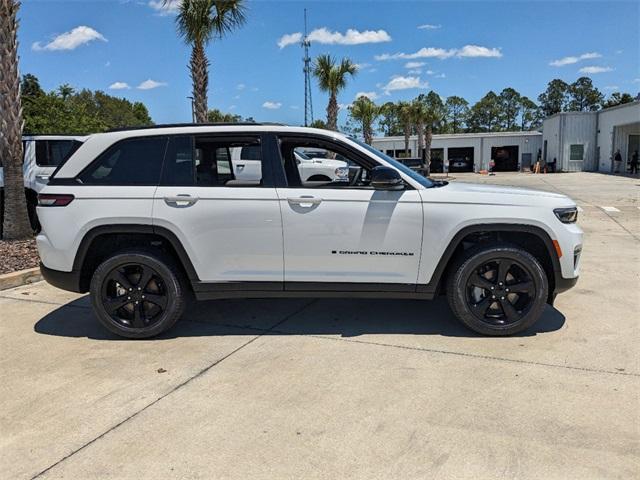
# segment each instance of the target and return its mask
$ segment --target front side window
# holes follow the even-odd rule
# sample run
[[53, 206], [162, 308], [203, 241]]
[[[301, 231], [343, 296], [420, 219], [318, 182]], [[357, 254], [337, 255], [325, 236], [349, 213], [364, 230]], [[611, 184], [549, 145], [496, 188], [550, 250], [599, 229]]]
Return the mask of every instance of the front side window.
[[318, 140], [302, 138], [285, 138], [280, 140], [280, 148], [282, 161], [287, 177], [289, 187], [318, 188], [369, 188], [370, 172], [373, 165], [365, 165], [361, 159], [341, 146]]
[[163, 160], [167, 143], [167, 137], [145, 137], [122, 140], [109, 148], [102, 154], [86, 169], [78, 177], [83, 184], [98, 185], [158, 185]]
[[570, 145], [570, 160], [579, 161], [583, 160], [584, 158], [584, 145], [580, 144], [574, 144]]

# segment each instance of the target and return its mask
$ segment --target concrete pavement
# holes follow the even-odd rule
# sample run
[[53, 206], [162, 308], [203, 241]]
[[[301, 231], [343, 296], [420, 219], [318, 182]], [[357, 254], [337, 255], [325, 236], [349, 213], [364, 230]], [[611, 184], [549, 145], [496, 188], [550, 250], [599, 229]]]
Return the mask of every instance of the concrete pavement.
[[[243, 300], [204, 302], [191, 307], [182, 322], [163, 338], [147, 341], [125, 341], [109, 335], [94, 319], [86, 296], [73, 295], [40, 283], [0, 293], [0, 385], [3, 407], [0, 413], [0, 470], [5, 478], [577, 478], [631, 478], [640, 476], [640, 360], [638, 311], [640, 280], [640, 216], [637, 180], [591, 174], [539, 175], [498, 174], [492, 182], [571, 192], [583, 208], [580, 221], [587, 234], [580, 283], [561, 297], [534, 328], [515, 338], [485, 338], [474, 335], [457, 324], [442, 299], [433, 302], [347, 299]], [[472, 176], [463, 180], [485, 181], [488, 177]], [[615, 206], [619, 212], [605, 211], [601, 206]]]

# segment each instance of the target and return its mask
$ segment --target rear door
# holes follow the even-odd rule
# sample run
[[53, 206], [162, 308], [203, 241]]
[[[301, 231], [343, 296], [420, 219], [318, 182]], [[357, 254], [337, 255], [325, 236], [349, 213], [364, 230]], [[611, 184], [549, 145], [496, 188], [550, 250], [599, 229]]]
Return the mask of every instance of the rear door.
[[[291, 290], [302, 289], [388, 290], [413, 291], [417, 280], [421, 248], [423, 220], [421, 199], [417, 191], [408, 186], [404, 191], [387, 191], [375, 190], [369, 186], [369, 172], [378, 163], [342, 143], [309, 137], [280, 137], [279, 142], [281, 155], [287, 179], [287, 187], [277, 188], [283, 220], [284, 244], [285, 289]], [[326, 182], [301, 181], [300, 164], [295, 162], [295, 152], [306, 148], [325, 149], [325, 158], [343, 162], [336, 178]], [[349, 175], [341, 175], [340, 171], [347, 171]]]
[[261, 290], [283, 290], [283, 255], [282, 224], [277, 194], [272, 178], [270, 165], [263, 161], [261, 134], [208, 134], [192, 136], [188, 135], [171, 137], [167, 151], [161, 184], [155, 193], [153, 214], [155, 226], [167, 228], [178, 237], [188, 254], [201, 282], [211, 283], [211, 289], [238, 290], [254, 289]]

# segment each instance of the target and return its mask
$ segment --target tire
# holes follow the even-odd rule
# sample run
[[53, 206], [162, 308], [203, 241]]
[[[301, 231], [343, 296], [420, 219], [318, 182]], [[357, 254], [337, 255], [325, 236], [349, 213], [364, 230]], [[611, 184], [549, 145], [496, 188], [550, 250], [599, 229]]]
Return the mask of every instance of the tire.
[[92, 276], [90, 287], [91, 303], [100, 323], [111, 332], [122, 337], [136, 339], [150, 338], [168, 330], [176, 323], [182, 314], [185, 302], [185, 292], [180, 272], [171, 258], [164, 255], [160, 252], [140, 250], [118, 252], [100, 264]]
[[483, 335], [504, 336], [516, 334], [529, 328], [538, 320], [545, 308], [548, 296], [549, 285], [545, 271], [536, 258], [526, 251], [516, 246], [507, 244], [471, 248], [455, 263], [447, 280], [447, 296], [450, 307], [457, 318], [468, 328]]

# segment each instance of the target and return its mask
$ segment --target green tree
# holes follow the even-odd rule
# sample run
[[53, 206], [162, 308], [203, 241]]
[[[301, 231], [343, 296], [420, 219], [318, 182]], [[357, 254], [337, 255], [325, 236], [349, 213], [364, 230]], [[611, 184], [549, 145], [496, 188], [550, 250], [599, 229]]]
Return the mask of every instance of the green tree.
[[35, 75], [31, 74], [26, 74], [22, 77], [21, 84], [21, 94], [23, 102], [25, 98], [33, 97], [37, 97], [45, 94], [41, 87], [38, 79]]
[[467, 123], [467, 130], [471, 132], [488, 132], [499, 131], [501, 124], [501, 107], [499, 97], [493, 91], [489, 91], [482, 99], [472, 106], [469, 112]]
[[385, 136], [394, 136], [403, 135], [402, 126], [399, 117], [397, 104], [393, 102], [387, 102], [381, 106], [381, 120], [379, 120], [379, 125], [382, 131]]
[[24, 193], [22, 133], [23, 123], [20, 89], [20, 80], [18, 70], [18, 50], [17, 35], [18, 27], [17, 14], [21, 3], [14, 0], [0, 0], [0, 160], [0, 164], [3, 168], [4, 180], [4, 222], [3, 235], [6, 240], [28, 239], [32, 234], [27, 212], [26, 198]]
[[518, 121], [522, 100], [522, 95], [514, 89], [509, 87], [504, 89], [503, 89], [499, 95], [499, 101], [501, 121], [501, 129], [507, 131], [514, 131], [520, 128]]
[[[442, 131], [446, 113], [444, 104], [440, 96], [435, 91], [431, 91], [426, 94], [420, 94], [414, 102], [414, 115], [414, 120], [418, 120], [417, 127], [419, 139], [419, 156], [424, 159], [423, 167], [429, 172], [431, 160], [431, 146], [433, 134]], [[421, 130], [424, 144], [420, 142]], [[418, 109], [415, 105], [416, 103], [422, 107]]]
[[447, 124], [447, 130], [452, 133], [458, 133], [462, 131], [469, 109], [469, 103], [464, 98], [457, 96], [451, 96], [446, 99], [445, 106], [445, 117]]
[[530, 130], [540, 125], [542, 119], [542, 115], [539, 107], [531, 100], [527, 96], [522, 96], [519, 107], [520, 125], [520, 129], [523, 131]]
[[[205, 46], [213, 39], [222, 37], [244, 24], [245, 20], [245, 2], [241, 0], [181, 0], [176, 21], [178, 33], [192, 49], [189, 68], [191, 73], [196, 121], [204, 124], [207, 120], [207, 106], [208, 74], [209, 63], [205, 51]], [[165, 4], [171, 0], [165, 0]]]
[[571, 111], [595, 111], [599, 110], [604, 98], [601, 92], [593, 86], [592, 80], [588, 77], [580, 77], [575, 82], [570, 85], [568, 90], [570, 98], [568, 109]]
[[326, 129], [327, 129], [327, 125], [326, 122], [320, 119], [316, 119], [309, 125], [311, 128]]
[[338, 93], [346, 87], [348, 74], [353, 77], [357, 71], [357, 65], [347, 58], [343, 58], [339, 64], [337, 62], [335, 58], [327, 54], [318, 56], [313, 65], [313, 74], [317, 79], [320, 90], [329, 93], [329, 100], [326, 111], [327, 113], [327, 128], [331, 130], [337, 130], [337, 118], [339, 109], [337, 99]]
[[61, 85], [58, 88], [58, 93], [60, 97], [62, 97], [63, 101], [66, 101], [69, 97], [75, 93], [75, 89], [70, 85], [66, 83]]
[[547, 90], [538, 96], [539, 105], [544, 116], [547, 117], [566, 110], [567, 108], [569, 96], [569, 85], [561, 79], [555, 79], [548, 83]]
[[630, 94], [626, 93], [615, 92], [610, 95], [608, 99], [603, 102], [602, 107], [607, 108], [632, 102], [634, 101], [634, 97]]
[[207, 121], [213, 123], [239, 123], [243, 121], [242, 117], [240, 115], [228, 113], [223, 113], [218, 109], [208, 110], [207, 117]]
[[374, 128], [374, 124], [380, 115], [381, 111], [381, 107], [377, 105], [367, 97], [363, 96], [359, 96], [348, 109], [350, 115], [359, 125], [356, 131], [358, 131], [362, 133], [364, 140], [368, 145], [372, 144]]

